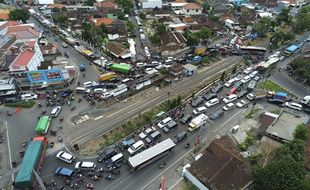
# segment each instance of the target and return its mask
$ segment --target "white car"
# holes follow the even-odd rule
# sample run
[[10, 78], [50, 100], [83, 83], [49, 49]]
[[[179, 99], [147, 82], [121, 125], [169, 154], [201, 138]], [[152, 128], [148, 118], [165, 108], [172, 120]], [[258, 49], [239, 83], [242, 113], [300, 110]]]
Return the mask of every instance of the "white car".
[[244, 76], [240, 74], [235, 77], [234, 78], [235, 81], [240, 81]]
[[171, 121], [172, 121], [172, 118], [170, 117], [168, 117], [162, 120], [162, 121], [157, 124], [157, 125], [160, 129], [164, 127], [165, 125]]
[[250, 75], [251, 78], [254, 78], [258, 73], [258, 71], [252, 71]]
[[247, 94], [246, 98], [249, 100], [253, 100], [255, 98], [255, 94], [254, 93], [251, 93]]
[[253, 70], [253, 68], [251, 67], [249, 67], [245, 69], [243, 73], [247, 75], [251, 73]]
[[207, 108], [204, 106], [197, 108], [193, 110], [193, 114], [196, 115], [198, 115], [202, 113], [206, 112]]
[[249, 102], [245, 100], [241, 100], [240, 102], [236, 103], [236, 105], [238, 108], [242, 108], [246, 106]]
[[229, 87], [235, 82], [235, 79], [234, 78], [229, 80], [223, 85], [228, 88]]
[[147, 64], [142, 62], [138, 62], [137, 64], [136, 62], [136, 67], [140, 67], [138, 68], [146, 66]]
[[146, 68], [145, 70], [145, 74], [146, 73], [150, 75], [159, 73], [158, 72], [156, 69], [152, 68]]
[[94, 162], [84, 161], [80, 161], [82, 162], [77, 162], [75, 165], [75, 169], [91, 170], [94, 170], [96, 168], [96, 164], [95, 166]]
[[37, 94], [31, 93], [27, 93], [29, 94], [25, 94], [21, 95], [22, 100], [33, 100], [38, 98]]
[[223, 99], [224, 103], [227, 103], [225, 104], [235, 101], [237, 99], [237, 95], [236, 94], [232, 94]]
[[71, 163], [75, 160], [75, 156], [74, 156], [71, 154], [64, 151], [61, 151], [57, 153], [56, 157], [61, 160], [67, 163]]
[[251, 78], [250, 75], [248, 75], [244, 77], [241, 81], [243, 83], [248, 83], [246, 82], [250, 81]]
[[206, 108], [207, 107], [210, 107], [215, 105], [219, 103], [219, 99], [218, 98], [214, 98], [205, 103]]
[[226, 104], [223, 108], [223, 110], [227, 111], [231, 109], [235, 106], [234, 103], [231, 102], [231, 103]]
[[301, 111], [302, 109], [302, 105], [297, 103], [291, 102], [285, 102], [284, 105], [285, 106], [289, 108]]

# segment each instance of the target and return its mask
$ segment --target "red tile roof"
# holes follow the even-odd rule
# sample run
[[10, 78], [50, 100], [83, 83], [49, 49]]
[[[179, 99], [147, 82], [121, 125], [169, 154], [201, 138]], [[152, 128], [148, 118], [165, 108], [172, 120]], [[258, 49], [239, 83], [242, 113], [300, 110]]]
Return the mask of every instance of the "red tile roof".
[[100, 26], [101, 24], [110, 25], [113, 23], [113, 19], [108, 18], [104, 17], [105, 18], [98, 18], [94, 19], [95, 26]]
[[33, 57], [35, 55], [35, 51], [29, 50], [28, 49], [24, 51], [19, 54], [10, 66], [13, 70], [17, 70], [22, 69], [20, 68], [26, 66]]
[[51, 4], [47, 7], [51, 9], [56, 8], [61, 9], [65, 7], [65, 5], [61, 4]]
[[188, 3], [184, 0], [176, 0], [172, 3]]
[[6, 22], [2, 25], [0, 25], [0, 30], [6, 28], [10, 26], [16, 26], [20, 24], [16, 21], [8, 21]]
[[25, 46], [33, 48], [34, 46], [35, 48], [36, 41], [32, 40], [30, 41], [25, 42]]
[[194, 3], [189, 3], [183, 6], [183, 8], [187, 10], [190, 10], [201, 9], [201, 7]]
[[194, 21], [192, 17], [184, 17], [183, 20], [184, 23], [190, 23]]
[[16, 35], [14, 36], [18, 39], [22, 39], [37, 38], [40, 36], [40, 32], [38, 31], [37, 31], [29, 25], [19, 25], [15, 26], [11, 26], [7, 27], [7, 35], [10, 36], [10, 37]]
[[106, 2], [97, 3], [93, 4], [98, 7], [109, 8], [117, 8], [117, 4], [114, 3], [110, 1], [104, 1]]

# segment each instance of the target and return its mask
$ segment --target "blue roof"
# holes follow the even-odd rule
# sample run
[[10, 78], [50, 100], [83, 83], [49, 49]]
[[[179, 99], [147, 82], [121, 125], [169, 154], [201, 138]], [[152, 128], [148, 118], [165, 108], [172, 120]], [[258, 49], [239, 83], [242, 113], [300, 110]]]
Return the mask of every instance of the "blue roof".
[[61, 69], [47, 69], [49, 70], [45, 70], [31, 71], [27, 72], [27, 76], [30, 82], [33, 83], [40, 83], [47, 82], [47, 83], [63, 81], [64, 79], [62, 74]]
[[55, 174], [59, 174], [65, 176], [69, 176], [70, 177], [73, 173], [74, 171], [70, 169], [63, 167], [59, 167], [55, 170]]
[[286, 50], [290, 52], [292, 52], [296, 51], [299, 47], [298, 45], [293, 45], [289, 46]]
[[288, 94], [283, 92], [276, 92], [276, 94], [274, 95], [279, 96], [288, 96]]

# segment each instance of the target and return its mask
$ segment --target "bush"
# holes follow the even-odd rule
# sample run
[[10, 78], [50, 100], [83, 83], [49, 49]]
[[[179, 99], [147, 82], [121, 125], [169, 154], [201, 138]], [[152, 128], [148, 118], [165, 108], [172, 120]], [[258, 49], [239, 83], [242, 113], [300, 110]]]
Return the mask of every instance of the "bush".
[[6, 102], [5, 106], [10, 107], [15, 107], [28, 108], [32, 108], [34, 106], [35, 102], [33, 101], [27, 101], [29, 102], [23, 101], [19, 101], [21, 102], [7, 103]]

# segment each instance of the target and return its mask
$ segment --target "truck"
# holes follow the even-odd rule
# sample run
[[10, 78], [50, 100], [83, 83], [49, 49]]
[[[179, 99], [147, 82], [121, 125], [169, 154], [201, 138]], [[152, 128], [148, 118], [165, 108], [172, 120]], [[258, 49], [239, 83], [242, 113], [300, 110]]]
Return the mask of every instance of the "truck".
[[310, 106], [310, 95], [308, 95], [304, 97], [300, 100], [300, 103], [306, 106]]
[[26, 150], [21, 164], [14, 181], [13, 186], [20, 189], [34, 189], [35, 184], [35, 180], [34, 171], [39, 172], [40, 169], [45, 155], [46, 150], [48, 146], [48, 141], [45, 137], [39, 136], [34, 138], [33, 139], [28, 145]]
[[208, 117], [204, 114], [203, 113], [199, 115], [190, 121], [192, 122], [189, 123], [188, 130], [188, 131], [192, 132], [193, 131], [200, 128], [201, 127], [206, 126], [207, 121]]
[[140, 34], [141, 41], [144, 45], [145, 42], [145, 34], [143, 33]]
[[117, 74], [114, 72], [107, 72], [109, 73], [105, 73], [101, 75], [100, 74], [99, 80], [102, 82], [115, 78], [117, 78]]

